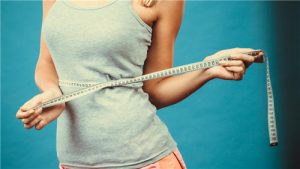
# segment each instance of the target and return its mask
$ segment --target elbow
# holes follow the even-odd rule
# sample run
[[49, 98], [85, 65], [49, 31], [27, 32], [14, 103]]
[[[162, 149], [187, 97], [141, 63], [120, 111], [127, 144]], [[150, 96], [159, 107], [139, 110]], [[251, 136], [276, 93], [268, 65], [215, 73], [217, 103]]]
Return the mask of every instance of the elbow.
[[37, 62], [34, 74], [34, 81], [36, 85], [40, 90], [41, 92], [42, 90], [43, 83], [42, 85], [42, 79], [41, 79], [43, 76], [41, 74], [42, 69], [41, 71], [41, 65], [39, 64], [41, 64], [38, 60], [38, 64]]
[[162, 101], [162, 97], [160, 97], [161, 95], [157, 92], [159, 91], [155, 91], [152, 87], [152, 91], [150, 88], [150, 90], [146, 88], [144, 88], [144, 91], [148, 94], [149, 98], [149, 100], [151, 103], [152, 104], [156, 107], [157, 110], [165, 107], [168, 106], [164, 101], [163, 99]]
[[38, 64], [37, 62], [34, 74], [34, 81], [37, 87], [38, 87], [40, 91], [44, 91], [45, 89], [46, 84], [45, 83], [47, 79], [47, 78], [44, 72], [45, 72], [44, 70], [46, 66], [42, 64], [44, 63], [40, 61], [38, 61]]
[[157, 110], [160, 109], [164, 107], [161, 103], [153, 93], [148, 93], [149, 97], [149, 101], [155, 106]]
[[176, 101], [174, 101], [168, 98], [165, 98], [163, 95], [159, 94], [149, 94], [149, 99], [151, 103], [155, 106], [157, 110], [171, 105], [176, 104]]
[[148, 85], [148, 84], [144, 82], [144, 84], [142, 88], [144, 92], [148, 94], [148, 96], [150, 103], [156, 107], [157, 110], [158, 108], [159, 110], [160, 106], [157, 102], [157, 100], [156, 100], [152, 89], [154, 88]]
[[170, 105], [168, 98], [169, 97], [166, 97], [164, 92], [159, 89], [158, 85], [160, 81], [161, 80], [153, 80], [145, 82], [144, 83], [143, 88], [144, 92], [146, 92], [147, 93], [149, 97], [149, 101], [155, 106], [157, 110], [168, 106]]
[[35, 72], [34, 78], [35, 84], [39, 89], [41, 92], [42, 90], [41, 84], [39, 78]]
[[39, 81], [38, 70], [38, 64], [37, 64], [35, 69], [34, 76], [34, 81], [37, 87], [40, 89], [39, 85]]

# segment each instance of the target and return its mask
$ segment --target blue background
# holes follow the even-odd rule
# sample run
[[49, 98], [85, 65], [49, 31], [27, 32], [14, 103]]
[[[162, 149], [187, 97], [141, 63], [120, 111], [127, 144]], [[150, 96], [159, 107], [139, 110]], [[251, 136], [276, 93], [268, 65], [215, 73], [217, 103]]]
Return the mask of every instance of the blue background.
[[[223, 49], [237, 47], [247, 47], [264, 49], [270, 58], [271, 73], [273, 84], [277, 114], [277, 124], [279, 135], [279, 146], [271, 148], [268, 144], [267, 121], [267, 109], [265, 85], [265, 64], [254, 64], [248, 70], [246, 75], [242, 81], [235, 81], [213, 80], [208, 83], [183, 101], [158, 111], [158, 114], [167, 125], [171, 133], [177, 142], [188, 168], [279, 168], [300, 168], [299, 127], [299, 88], [299, 36], [299, 2], [211, 2], [187, 1], [185, 5], [184, 18], [175, 46], [175, 66], [196, 62], [211, 54]], [[7, 1], [1, 3], [1, 59], [2, 84], [1, 93], [2, 98], [1, 105], [1, 156], [2, 168], [8, 169], [17, 168], [57, 168], [58, 162], [56, 156], [55, 137], [56, 121], [40, 131], [24, 129], [22, 123], [14, 117], [19, 106], [39, 92], [34, 82], [34, 72], [39, 52], [39, 46], [42, 12], [42, 2]]]

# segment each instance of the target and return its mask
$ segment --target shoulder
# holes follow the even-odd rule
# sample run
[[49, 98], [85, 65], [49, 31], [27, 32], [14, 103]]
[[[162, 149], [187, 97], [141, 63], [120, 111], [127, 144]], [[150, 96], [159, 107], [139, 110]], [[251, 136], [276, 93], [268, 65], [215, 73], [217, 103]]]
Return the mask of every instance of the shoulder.
[[176, 35], [180, 28], [180, 26], [182, 22], [184, 11], [184, 5], [185, 1], [183, 0], [157, 0], [157, 1], [154, 7], [156, 11], [156, 18], [155, 25], [156, 25], [154, 29], [160, 30], [156, 32], [161, 32], [159, 36], [162, 34], [170, 35], [170, 33], [172, 38], [174, 34], [175, 35]]
[[57, 1], [55, 0], [45, 0], [41, 1], [43, 2], [43, 7], [50, 7]]
[[45, 18], [49, 10], [53, 5], [56, 1], [57, 0], [43, 0], [43, 6], [42, 4], [43, 8], [43, 18]]
[[185, 1], [183, 0], [157, 0], [157, 1], [154, 8], [155, 8], [156, 14], [156, 24], [161, 25], [160, 27], [163, 27], [160, 29], [171, 29], [177, 32], [181, 24], [184, 12], [184, 5]]

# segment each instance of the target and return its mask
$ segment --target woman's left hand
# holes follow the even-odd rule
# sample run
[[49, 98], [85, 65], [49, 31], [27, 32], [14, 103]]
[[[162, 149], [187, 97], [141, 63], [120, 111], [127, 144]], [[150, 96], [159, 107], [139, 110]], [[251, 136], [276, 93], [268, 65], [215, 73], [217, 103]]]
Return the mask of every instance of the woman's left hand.
[[220, 65], [219, 66], [215, 66], [207, 69], [205, 72], [211, 75], [215, 78], [218, 78], [226, 80], [242, 80], [246, 72], [246, 70], [251, 64], [253, 62], [260, 57], [263, 57], [263, 52], [261, 52], [256, 56], [251, 56], [243, 53], [252, 51], [255, 49], [247, 48], [235, 48], [231, 49], [228, 49], [220, 51], [212, 55], [205, 58], [204, 60], [214, 59], [224, 55], [230, 55], [232, 60], [226, 61], [219, 61]]

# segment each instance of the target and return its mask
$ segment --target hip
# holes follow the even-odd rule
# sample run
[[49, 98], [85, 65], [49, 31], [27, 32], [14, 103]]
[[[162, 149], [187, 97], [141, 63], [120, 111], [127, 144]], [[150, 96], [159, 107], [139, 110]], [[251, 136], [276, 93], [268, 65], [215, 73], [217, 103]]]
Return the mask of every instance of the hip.
[[170, 154], [154, 163], [151, 164], [141, 168], [142, 169], [186, 169], [186, 166], [183, 158], [178, 148], [175, 148]]

